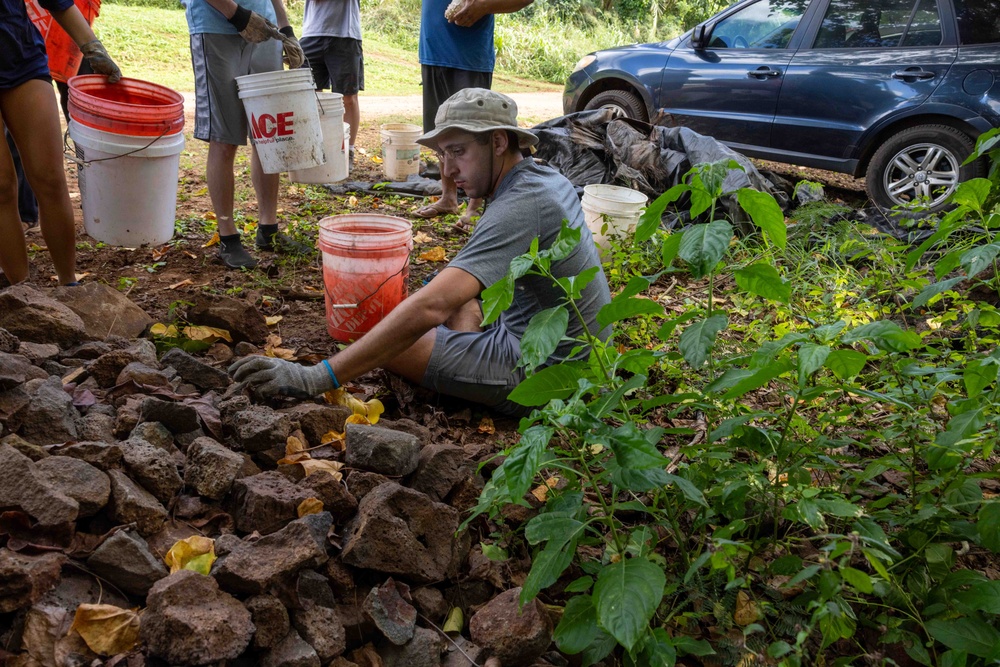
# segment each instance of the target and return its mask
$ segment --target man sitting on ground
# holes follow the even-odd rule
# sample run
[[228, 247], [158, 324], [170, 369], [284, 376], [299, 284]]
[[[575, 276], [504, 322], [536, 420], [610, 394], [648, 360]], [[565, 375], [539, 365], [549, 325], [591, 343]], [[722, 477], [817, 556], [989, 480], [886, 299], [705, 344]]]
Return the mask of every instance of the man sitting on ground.
[[[429, 284], [404, 301], [369, 332], [338, 355], [312, 367], [263, 356], [245, 357], [229, 369], [238, 381], [245, 381], [263, 395], [317, 396], [379, 366], [440, 393], [481, 403], [505, 415], [524, 415], [525, 409], [506, 398], [525, 376], [520, 360], [520, 340], [532, 316], [562, 303], [563, 292], [546, 278], [526, 275], [517, 281], [512, 306], [495, 322], [483, 329], [483, 316], [478, 297], [483, 290], [505, 276], [512, 259], [527, 252], [537, 236], [540, 249], [549, 248], [559, 233], [564, 219], [581, 231], [581, 243], [564, 259], [554, 262], [550, 270], [558, 277], [574, 276], [601, 264], [572, 184], [561, 174], [521, 154], [538, 141], [531, 132], [518, 128], [516, 103], [507, 96], [480, 88], [469, 88], [452, 95], [438, 110], [434, 129], [417, 140], [438, 152], [443, 170], [472, 197], [486, 197], [487, 207], [466, 246]], [[589, 331], [606, 340], [611, 327], [600, 330], [596, 313], [611, 299], [603, 270], [585, 287], [578, 305]], [[576, 343], [564, 339], [548, 363], [565, 360]], [[581, 337], [584, 328], [576, 318], [571, 316], [567, 338]]]

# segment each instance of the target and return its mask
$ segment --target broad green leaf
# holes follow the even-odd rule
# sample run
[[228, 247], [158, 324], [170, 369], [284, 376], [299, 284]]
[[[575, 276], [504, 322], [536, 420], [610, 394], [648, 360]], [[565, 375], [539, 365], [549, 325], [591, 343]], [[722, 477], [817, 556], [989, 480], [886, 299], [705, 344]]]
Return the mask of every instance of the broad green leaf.
[[596, 610], [590, 595], [580, 595], [570, 599], [566, 605], [561, 619], [552, 636], [561, 652], [570, 655], [574, 655], [581, 652], [589, 646], [595, 639], [598, 631]]
[[597, 317], [598, 326], [602, 328], [619, 321], [641, 315], [654, 315], [662, 317], [665, 313], [663, 306], [652, 299], [636, 297], [629, 297], [622, 299], [619, 294], [610, 302], [601, 308]]
[[988, 199], [992, 185], [988, 179], [982, 178], [974, 178], [960, 184], [952, 195], [951, 200], [953, 203], [966, 206], [978, 212], [983, 213], [983, 207]]
[[870, 576], [866, 573], [857, 569], [845, 566], [840, 568], [839, 571], [844, 580], [856, 589], [862, 593], [869, 594], [873, 592], [873, 585]]
[[536, 313], [531, 319], [522, 336], [520, 347], [522, 358], [526, 368], [530, 371], [545, 363], [555, 351], [559, 343], [566, 334], [569, 318], [569, 313], [567, 307], [559, 305]]
[[845, 500], [840, 499], [816, 498], [813, 501], [824, 514], [840, 517], [847, 517], [852, 518], [860, 516], [863, 513], [859, 507]]
[[650, 621], [662, 597], [666, 578], [661, 568], [646, 559], [624, 559], [605, 567], [598, 576], [594, 591], [595, 602], [599, 624], [627, 650], [631, 652], [647, 630]]
[[678, 252], [678, 256], [688, 264], [690, 272], [693, 278], [700, 278], [713, 271], [726, 253], [733, 234], [732, 227], [727, 221], [717, 220], [706, 224], [695, 225], [685, 230], [681, 240]]
[[964, 618], [950, 619], [933, 618], [925, 622], [925, 627], [929, 635], [942, 644], [952, 649], [966, 651], [970, 654], [984, 658], [990, 656], [995, 647], [1000, 644], [1000, 633], [993, 626], [974, 616], [969, 616]]
[[938, 433], [935, 439], [936, 444], [946, 447], [951, 447], [956, 445], [961, 441], [971, 436], [985, 426], [984, 408], [959, 413], [951, 418], [945, 431]]
[[704, 640], [696, 640], [685, 635], [678, 635], [672, 638], [675, 649], [683, 654], [701, 657], [717, 654], [708, 642]]
[[556, 281], [565, 291], [569, 298], [579, 300], [585, 287], [600, 273], [601, 269], [598, 265], [582, 270], [578, 275], [559, 278]]
[[978, 274], [993, 263], [1000, 251], [1000, 245], [995, 243], [991, 243], [986, 245], [975, 247], [964, 252], [961, 257], [961, 265], [968, 278], [972, 278]]
[[568, 220], [564, 219], [559, 234], [556, 239], [546, 251], [542, 251], [552, 260], [557, 261], [564, 259], [579, 245], [583, 230], [579, 227], [572, 227], [568, 225]]
[[936, 261], [934, 265], [934, 275], [937, 280], [941, 280], [943, 276], [947, 275], [957, 268], [960, 264], [962, 255], [966, 251], [962, 248], [950, 251]]
[[525, 537], [532, 546], [543, 541], [553, 541], [561, 545], [568, 541], [577, 539], [584, 529], [584, 523], [564, 513], [556, 513], [551, 512], [538, 515], [530, 520], [525, 527]]
[[842, 338], [843, 342], [848, 343], [864, 340], [868, 340], [881, 348], [899, 352], [905, 352], [919, 347], [922, 343], [920, 337], [912, 331], [904, 330], [894, 322], [886, 320], [880, 320], [859, 326], [845, 334]]
[[966, 667], [968, 658], [968, 653], [965, 651], [950, 650], [940, 654], [939, 657], [940, 662], [939, 667]]
[[990, 502], [983, 505], [978, 514], [977, 529], [979, 533], [980, 540], [980, 544], [985, 547], [996, 553], [1000, 553], [1000, 502]]
[[701, 490], [696, 487], [691, 481], [677, 475], [671, 474], [666, 474], [667, 478], [678, 488], [687, 499], [705, 508], [709, 507]]
[[776, 377], [792, 369], [791, 361], [785, 358], [773, 362], [755, 371], [750, 375], [739, 380], [722, 396], [722, 400], [731, 400], [742, 396], [749, 392], [764, 386]]
[[830, 369], [838, 379], [845, 380], [851, 379], [860, 373], [864, 367], [867, 360], [867, 355], [853, 350], [842, 349], [831, 351], [824, 363], [826, 367]]
[[594, 581], [592, 577], [584, 575], [575, 580], [565, 587], [564, 591], [568, 593], [580, 593], [588, 591], [593, 587]]
[[785, 303], [789, 302], [791, 291], [790, 283], [782, 278], [774, 266], [765, 262], [759, 262], [735, 271], [735, 278], [738, 286], [742, 289], [769, 300]]
[[837, 336], [846, 328], [847, 324], [843, 319], [836, 322], [815, 327], [812, 332], [820, 342], [827, 343], [833, 340]]
[[680, 244], [682, 239], [683, 233], [679, 231], [675, 231], [664, 239], [661, 248], [661, 260], [663, 269], [667, 269], [671, 266], [679, 251]]
[[726, 315], [717, 314], [703, 321], [691, 324], [681, 333], [678, 344], [681, 353], [688, 364], [697, 369], [701, 368], [705, 363], [714, 344], [717, 334], [729, 324]]
[[800, 386], [804, 386], [810, 376], [818, 370], [823, 367], [832, 350], [828, 345], [818, 345], [810, 343], [804, 343], [799, 347], [798, 354], [798, 380]]
[[571, 565], [576, 548], [576, 541], [571, 541], [562, 545], [555, 545], [551, 544], [537, 554], [532, 561], [531, 568], [523, 584], [519, 599], [521, 605], [525, 604], [534, 598], [541, 591], [555, 583], [566, 569]]
[[635, 233], [635, 240], [637, 244], [649, 240], [660, 226], [662, 216], [668, 206], [674, 202], [683, 194], [690, 190], [690, 186], [683, 184], [678, 184], [669, 189], [648, 205], [641, 215]]
[[599, 418], [605, 417], [618, 406], [623, 397], [628, 393], [646, 385], [646, 375], [634, 375], [614, 391], [603, 394], [591, 404], [592, 414]]
[[543, 405], [556, 398], [561, 399], [569, 397], [578, 388], [578, 381], [586, 376], [586, 370], [579, 365], [570, 363], [562, 363], [544, 368], [525, 379], [508, 396], [509, 400], [524, 406], [534, 406]]
[[662, 627], [655, 627], [648, 636], [639, 660], [636, 663], [636, 667], [675, 667], [677, 654], [672, 639]]
[[820, 615], [819, 624], [823, 637], [821, 645], [824, 648], [839, 640], [851, 637], [854, 633], [857, 623], [849, 606], [845, 603], [838, 604], [832, 601], [826, 603], [826, 613]]
[[617, 646], [617, 640], [599, 627], [597, 636], [591, 644], [584, 651], [581, 656], [581, 663], [582, 667], [589, 667], [608, 657]]
[[519, 443], [515, 447], [502, 464], [509, 492], [512, 499], [517, 502], [528, 492], [537, 473], [547, 446], [554, 432], [551, 427], [533, 426], [524, 432]]
[[933, 297], [951, 289], [957, 284], [966, 279], [960, 276], [946, 280], [935, 282], [928, 285], [915, 297], [911, 303], [911, 309], [921, 308], [927, 305]]
[[493, 322], [512, 304], [515, 280], [509, 272], [506, 276], [489, 287], [482, 292], [483, 325], [487, 325]]
[[982, 391], [997, 379], [999, 367], [993, 363], [986, 363], [982, 360], [977, 359], [972, 361], [967, 364], [963, 372], [963, 383], [965, 387], [969, 398], [974, 398], [982, 393]]
[[750, 216], [753, 222], [780, 248], [785, 248], [787, 241], [787, 232], [784, 216], [779, 205], [771, 194], [748, 188], [741, 188], [737, 195], [739, 204]]
[[645, 434], [632, 421], [612, 430], [607, 443], [614, 453], [616, 460], [620, 468], [638, 470], [665, 466], [667, 461], [653, 443], [648, 442]]
[[954, 596], [955, 600], [972, 610], [979, 611], [995, 615], [1000, 614], [1000, 581], [992, 580], [972, 585], [968, 590], [956, 592]]

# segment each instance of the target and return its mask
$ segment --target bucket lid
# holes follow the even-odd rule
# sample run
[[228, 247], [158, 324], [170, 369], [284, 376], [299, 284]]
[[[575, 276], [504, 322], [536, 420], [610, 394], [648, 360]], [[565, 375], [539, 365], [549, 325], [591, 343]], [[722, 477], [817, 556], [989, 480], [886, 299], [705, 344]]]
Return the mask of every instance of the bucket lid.
[[184, 126], [183, 97], [171, 89], [154, 83], [124, 77], [117, 84], [109, 84], [105, 76], [92, 74], [74, 76], [69, 81], [69, 109], [70, 117], [80, 123], [96, 129], [122, 135], [141, 136], [164, 136], [180, 132]]

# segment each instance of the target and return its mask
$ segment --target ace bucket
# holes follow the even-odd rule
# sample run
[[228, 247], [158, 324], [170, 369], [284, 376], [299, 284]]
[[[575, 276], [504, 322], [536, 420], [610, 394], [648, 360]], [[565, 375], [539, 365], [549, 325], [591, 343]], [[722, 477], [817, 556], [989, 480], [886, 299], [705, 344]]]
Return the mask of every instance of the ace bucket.
[[321, 220], [318, 243], [322, 255], [327, 323], [330, 336], [339, 342], [352, 342], [375, 326], [408, 295], [409, 255], [412, 245], [412, 228], [408, 221], [397, 217], [374, 214], [348, 214], [328, 217]]
[[326, 163], [320, 117], [311, 70], [303, 69], [275, 71], [236, 77], [240, 98], [243, 102], [252, 138], [265, 173], [272, 174], [314, 167]]
[[323, 139], [323, 148], [327, 160], [325, 164], [302, 170], [293, 170], [289, 172], [289, 178], [292, 182], [315, 184], [335, 183], [348, 177], [348, 157], [347, 142], [349, 135], [349, 125], [343, 122], [344, 108], [342, 95], [338, 93], [318, 92], [316, 94]]

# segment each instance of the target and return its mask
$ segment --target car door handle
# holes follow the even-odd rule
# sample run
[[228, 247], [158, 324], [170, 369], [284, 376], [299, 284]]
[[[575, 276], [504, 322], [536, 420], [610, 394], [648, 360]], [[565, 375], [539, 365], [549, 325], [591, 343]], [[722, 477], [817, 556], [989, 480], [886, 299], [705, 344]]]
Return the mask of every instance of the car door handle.
[[933, 78], [937, 75], [934, 72], [925, 70], [919, 67], [913, 67], [895, 71], [892, 73], [891, 77], [895, 79], [905, 80], [928, 80]]
[[755, 78], [759, 79], [774, 78], [781, 76], [781, 71], [772, 69], [767, 66], [762, 66], [754, 70], [749, 71], [747, 74], [749, 78]]

